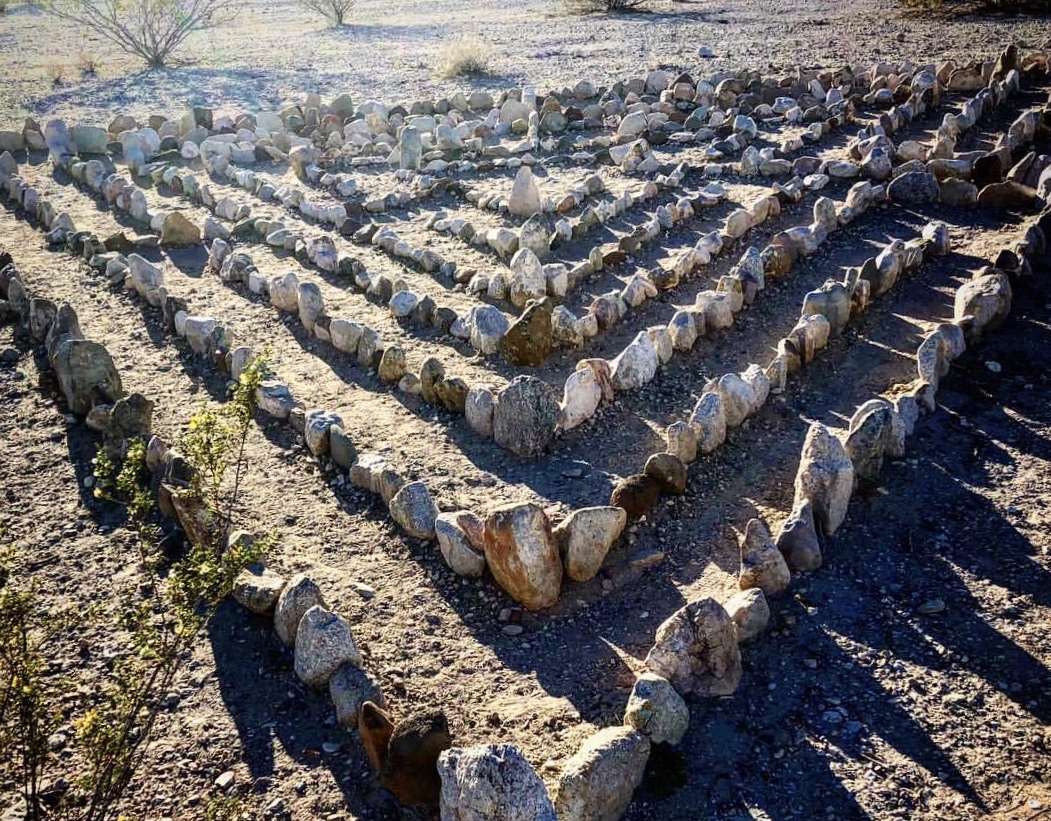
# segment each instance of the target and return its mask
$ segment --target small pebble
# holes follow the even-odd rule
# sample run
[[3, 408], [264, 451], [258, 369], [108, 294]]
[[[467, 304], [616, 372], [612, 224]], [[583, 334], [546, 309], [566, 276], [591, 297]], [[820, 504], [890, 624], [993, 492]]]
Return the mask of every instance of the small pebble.
[[984, 362], [985, 366], [990, 372], [995, 373], [1000, 373], [1002, 369], [1000, 363], [991, 360]]

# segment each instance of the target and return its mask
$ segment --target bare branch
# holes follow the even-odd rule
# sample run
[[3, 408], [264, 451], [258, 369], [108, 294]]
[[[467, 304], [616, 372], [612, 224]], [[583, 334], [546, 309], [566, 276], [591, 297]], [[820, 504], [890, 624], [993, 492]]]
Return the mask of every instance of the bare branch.
[[319, 14], [329, 20], [333, 26], [342, 26], [347, 15], [353, 7], [355, 0], [299, 0], [299, 5], [305, 9]]

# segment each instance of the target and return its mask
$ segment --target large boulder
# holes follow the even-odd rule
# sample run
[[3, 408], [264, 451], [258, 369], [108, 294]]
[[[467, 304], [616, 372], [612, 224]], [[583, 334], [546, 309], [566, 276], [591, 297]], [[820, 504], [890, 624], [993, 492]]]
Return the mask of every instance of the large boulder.
[[517, 377], [499, 393], [493, 416], [493, 437], [498, 444], [519, 456], [530, 457], [538, 455], [547, 449], [554, 437], [559, 415], [559, 405], [557, 395], [547, 383], [536, 377], [522, 375]]
[[1012, 301], [1012, 290], [1008, 276], [999, 272], [982, 276], [967, 282], [957, 290], [954, 306], [954, 319], [959, 320], [972, 315], [976, 329], [995, 328], [1004, 321], [1010, 312]]
[[629, 805], [635, 789], [642, 781], [650, 750], [650, 741], [647, 736], [627, 726], [611, 726], [603, 729], [585, 741], [580, 750], [564, 763], [554, 804], [559, 821], [618, 821]]
[[543, 782], [517, 748], [504, 744], [451, 749], [442, 753], [438, 760], [441, 788], [440, 808], [442, 821], [558, 821], [555, 811]]
[[644, 331], [638, 333], [631, 343], [616, 357], [610, 363], [612, 385], [617, 390], [634, 390], [646, 384], [652, 380], [659, 366], [659, 361], [657, 351], [649, 334]]
[[201, 242], [201, 229], [180, 212], [175, 211], [170, 213], [165, 217], [161, 230], [161, 243], [166, 246], [180, 246], [195, 245]]
[[67, 339], [58, 346], [55, 353], [53, 364], [60, 389], [71, 412], [80, 415], [86, 415], [97, 404], [113, 404], [124, 395], [120, 376], [106, 348], [97, 342], [81, 339]]
[[502, 506], [490, 513], [485, 522], [485, 558], [494, 578], [511, 597], [532, 611], [552, 606], [558, 599], [562, 580], [563, 568], [548, 519], [542, 508], [532, 502]]
[[500, 341], [500, 351], [506, 360], [514, 365], [535, 367], [542, 364], [550, 354], [553, 346], [551, 317], [553, 312], [553, 304], [548, 297], [528, 302], [519, 318], [511, 324]]
[[564, 562], [566, 573], [572, 581], [585, 582], [594, 577], [601, 567], [609, 550], [621, 533], [627, 521], [627, 513], [623, 508], [615, 506], [601, 506], [578, 509], [554, 530], [554, 535]]
[[703, 697], [716, 697], [733, 694], [742, 676], [741, 658], [734, 624], [724, 608], [712, 598], [706, 598], [692, 602], [674, 613], [657, 628], [654, 645], [645, 659], [646, 668], [665, 678], [683, 695], [693, 693]]
[[838, 437], [821, 423], [812, 423], [809, 429], [803, 445], [800, 461], [795, 480], [795, 506], [805, 499], [812, 502], [816, 523], [827, 536], [833, 534], [845, 518], [850, 498], [854, 488], [854, 467]]

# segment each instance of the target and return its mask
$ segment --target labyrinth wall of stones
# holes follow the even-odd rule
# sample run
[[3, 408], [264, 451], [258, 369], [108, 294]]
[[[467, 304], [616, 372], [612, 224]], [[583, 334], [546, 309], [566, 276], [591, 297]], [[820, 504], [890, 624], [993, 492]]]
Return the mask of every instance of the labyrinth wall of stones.
[[[531, 87], [400, 105], [311, 97], [282, 111], [219, 117], [202, 108], [173, 119], [116, 117], [106, 128], [55, 121], [0, 133], [0, 178], [10, 211], [40, 228], [49, 244], [79, 256], [94, 273], [162, 315], [167, 334], [185, 339], [193, 353], [235, 381], [255, 354], [269, 348], [270, 374], [257, 396], [260, 412], [290, 424], [335, 480], [376, 494], [408, 537], [433, 541], [454, 573], [491, 579], [528, 611], [553, 607], [566, 585], [595, 579], [615, 546], [666, 497], [687, 493], [690, 465], [701, 465], [863, 313], [934, 259], [954, 253], [948, 227], [939, 222], [889, 242], [859, 265], [840, 264], [843, 232], [878, 212], [926, 204], [1036, 215], [1051, 197], [1047, 54], [1023, 54], [1011, 45], [998, 58], [965, 65], [882, 65], [769, 77], [748, 70], [700, 78], [655, 72], [599, 90], [587, 82], [541, 96]], [[742, 676], [739, 643], [759, 635], [794, 574], [820, 568], [822, 540], [840, 527], [856, 487], [878, 481], [884, 457], [899, 458], [921, 413], [934, 411], [937, 386], [952, 360], [1008, 315], [1012, 278], [1029, 275], [1051, 229], [1046, 210], [956, 292], [953, 317], [935, 317], [915, 355], [916, 377], [860, 405], [843, 431], [812, 424], [799, 458], [794, 503], [774, 537], [759, 518], [741, 524], [740, 593], [727, 601], [695, 600], [661, 624], [620, 726], [599, 731], [563, 768], [554, 798], [517, 749], [495, 745], [453, 749], [442, 715], [393, 723], [376, 678], [365, 671], [348, 622], [329, 610], [316, 582], [260, 568], [239, 581], [237, 599], [254, 612], [274, 614], [276, 633], [294, 651], [296, 672], [310, 687], [329, 688], [340, 724], [356, 728], [382, 783], [405, 804], [442, 805], [443, 818], [505, 817], [508, 805], [537, 818], [617, 818], [629, 804], [653, 743], [679, 743], [688, 726], [684, 697], [732, 694]], [[508, 483], [491, 510], [458, 510], [432, 495], [427, 478], [409, 481], [394, 458], [362, 446], [367, 399], [327, 408], [310, 395], [311, 370], [336, 362], [357, 397], [390, 393], [420, 417], [438, 419], [473, 460], [489, 440], [504, 451], [510, 478], [549, 470], [549, 451], [575, 439], [585, 448], [611, 448], [602, 420], [606, 408], [657, 381], [672, 358], [697, 363], [726, 344], [743, 346], [747, 364], [670, 397], [682, 415], [663, 430], [664, 447], [616, 476], [611, 496], [570, 503]], [[0, 276], [0, 319], [18, 319], [45, 347], [71, 409], [113, 440], [150, 431], [142, 396], [129, 405], [104, 348], [84, 341], [74, 306], [49, 301], [47, 275], [23, 275], [9, 265]], [[742, 342], [735, 326], [749, 308], [783, 289], [806, 259], [828, 253], [838, 276], [814, 284], [792, 315]], [[160, 506], [192, 535], [196, 513], [185, 505], [178, 454], [153, 436], [149, 464], [161, 474]], [[277, 310], [301, 347], [274, 349], [271, 340], [243, 332], [245, 315]], [[990, 149], [967, 150], [969, 133], [997, 116], [1007, 123]], [[627, 561], [658, 574], [661, 550], [643, 543]], [[243, 300], [244, 316], [218, 312], [229, 288]], [[98, 205], [83, 225], [69, 215], [85, 200]]]

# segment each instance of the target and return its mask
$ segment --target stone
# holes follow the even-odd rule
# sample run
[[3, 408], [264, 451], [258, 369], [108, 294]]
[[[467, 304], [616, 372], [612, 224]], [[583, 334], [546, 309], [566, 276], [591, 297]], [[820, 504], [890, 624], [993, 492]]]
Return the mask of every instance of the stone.
[[694, 694], [703, 697], [715, 697], [731, 695], [736, 689], [742, 675], [741, 659], [735, 627], [726, 610], [715, 599], [705, 598], [690, 603], [673, 614], [657, 628], [654, 645], [644, 661], [647, 669], [667, 679], [681, 695]]
[[181, 212], [175, 211], [168, 214], [165, 218], [161, 228], [161, 245], [172, 247], [195, 245], [201, 242], [201, 229], [188, 219]]
[[519, 231], [519, 250], [527, 249], [533, 252], [539, 260], [544, 261], [550, 254], [550, 242], [552, 234], [552, 229], [547, 219], [540, 214], [535, 214], [524, 223]]
[[663, 452], [651, 455], [645, 464], [643, 473], [658, 480], [664, 492], [679, 495], [685, 493], [687, 477], [686, 465], [677, 457], [670, 453]]
[[707, 391], [702, 394], [689, 419], [688, 423], [695, 433], [697, 442], [697, 451], [702, 454], [709, 454], [722, 445], [726, 438], [727, 426], [725, 411], [721, 394], [714, 391]]
[[822, 554], [814, 520], [813, 504], [807, 499], [803, 499], [796, 503], [788, 518], [782, 525], [776, 540], [776, 546], [783, 556], [789, 568], [794, 571], [808, 571], [818, 569], [822, 563]]
[[508, 201], [508, 209], [513, 216], [529, 217], [542, 211], [542, 205], [540, 192], [530, 167], [524, 164], [519, 169], [516, 175]]
[[940, 186], [940, 198], [943, 203], [955, 207], [962, 207], [974, 205], [977, 201], [979, 192], [977, 186], [970, 182], [955, 178], [951, 178], [941, 181]]
[[437, 761], [441, 783], [440, 809], [442, 821], [559, 821], [543, 782], [517, 748], [506, 744], [493, 744], [464, 748], [455, 748], [442, 753]]
[[577, 509], [552, 532], [562, 557], [567, 577], [574, 581], [585, 582], [593, 578], [599, 571], [609, 550], [619, 537], [627, 521], [627, 512], [620, 506], [600, 506]]
[[416, 481], [403, 485], [389, 501], [389, 510], [392, 518], [409, 536], [420, 539], [435, 538], [435, 521], [439, 512], [424, 482]]
[[346, 663], [339, 668], [329, 681], [329, 695], [335, 709], [337, 723], [343, 727], [356, 729], [359, 723], [361, 708], [365, 702], [370, 702], [381, 708], [386, 709], [386, 703], [380, 684], [375, 677], [355, 664]]
[[439, 403], [447, 410], [453, 413], [461, 414], [465, 413], [466, 399], [469, 389], [465, 381], [457, 377], [443, 379], [435, 385], [435, 390]]
[[758, 587], [754, 587], [738, 592], [723, 605], [734, 625], [738, 642], [743, 643], [759, 635], [769, 623], [771, 612], [763, 590]]
[[973, 324], [976, 329], [996, 328], [1004, 321], [1010, 312], [1012, 301], [1012, 289], [1008, 277], [1000, 272], [978, 277], [965, 283], [957, 290], [954, 303], [954, 322], [969, 316], [973, 318]]
[[460, 511], [452, 513], [440, 513], [435, 519], [435, 529], [440, 551], [448, 566], [458, 575], [476, 578], [482, 575], [486, 566], [484, 532], [484, 522], [476, 515], [468, 511]]
[[612, 399], [612, 387], [608, 363], [603, 360], [587, 360], [579, 363], [577, 368], [565, 381], [558, 425], [563, 430], [571, 430], [593, 416], [603, 399]]
[[536, 367], [542, 364], [550, 354], [553, 346], [552, 325], [553, 302], [548, 298], [528, 302], [519, 318], [507, 330], [500, 342], [500, 353], [511, 363], [515, 365]]
[[520, 248], [511, 259], [508, 297], [514, 306], [521, 309], [531, 300], [540, 300], [544, 298], [547, 292], [547, 282], [542, 263], [534, 252], [528, 248]]
[[937, 179], [933, 174], [917, 171], [911, 171], [898, 176], [888, 185], [887, 196], [893, 202], [908, 205], [917, 205], [939, 201], [940, 191]]
[[521, 457], [534, 457], [545, 451], [553, 440], [560, 412], [557, 396], [552, 388], [544, 381], [532, 376], [520, 375], [513, 380], [500, 392], [493, 415], [493, 437], [498, 444]]
[[821, 423], [812, 423], [805, 439], [795, 480], [795, 498], [793, 508], [803, 500], [809, 500], [813, 505], [815, 524], [827, 535], [831, 535], [840, 526], [846, 515], [850, 497], [854, 489], [854, 472], [853, 465], [838, 437]]
[[287, 385], [274, 377], [270, 377], [263, 380], [256, 392], [256, 405], [265, 413], [279, 419], [287, 419], [296, 403]]
[[766, 596], [774, 596], [784, 591], [791, 581], [791, 574], [784, 558], [775, 545], [767, 529], [760, 520], [754, 518], [748, 521], [740, 546], [741, 563], [738, 583], [741, 590], [760, 588]]
[[313, 580], [301, 573], [290, 578], [282, 590], [275, 606], [274, 619], [275, 631], [286, 646], [291, 647], [295, 645], [300, 622], [304, 614], [314, 606], [324, 607], [324, 601], [320, 589]]
[[611, 379], [614, 390], [636, 390], [651, 381], [656, 374], [659, 363], [657, 351], [648, 333], [644, 331], [638, 333], [631, 343], [614, 359], [610, 363]]
[[315, 689], [328, 688], [331, 679], [343, 665], [348, 664], [361, 667], [362, 659], [353, 636], [350, 624], [344, 618], [320, 605], [313, 605], [303, 615], [299, 623], [295, 638], [294, 666], [297, 676], [307, 685]]
[[648, 514], [655, 506], [660, 498], [663, 487], [660, 481], [651, 476], [644, 474], [635, 474], [622, 479], [615, 485], [610, 498], [610, 505], [623, 508], [630, 519], [637, 520]]
[[673, 348], [678, 351], [690, 351], [698, 339], [697, 323], [693, 312], [686, 310], [679, 310], [673, 316], [667, 327], [671, 340]]
[[260, 615], [268, 615], [274, 612], [280, 594], [285, 585], [285, 579], [280, 575], [258, 563], [253, 563], [240, 573], [233, 582], [232, 593], [233, 599], [251, 612]]
[[686, 465], [692, 462], [697, 458], [697, 434], [687, 423], [679, 421], [669, 425], [666, 432], [667, 452], [675, 456]]
[[298, 314], [303, 325], [309, 333], [313, 334], [318, 317], [324, 314], [324, 302], [320, 288], [316, 283], [304, 282], [298, 286], [297, 301]]
[[407, 364], [405, 351], [400, 346], [392, 345], [383, 351], [377, 372], [380, 379], [389, 383], [397, 383], [407, 372]]
[[81, 339], [67, 339], [57, 346], [53, 360], [53, 365], [60, 390], [71, 413], [85, 416], [96, 404], [112, 404], [124, 396], [120, 376], [106, 348], [97, 342]]
[[431, 404], [438, 404], [438, 399], [436, 388], [437, 384], [445, 377], [445, 369], [443, 363], [438, 359], [432, 356], [425, 359], [421, 366], [419, 375], [421, 395], [423, 400]]
[[498, 352], [502, 340], [510, 325], [504, 314], [493, 305], [479, 305], [472, 308], [468, 314], [465, 323], [469, 330], [470, 341], [475, 350], [483, 354], [493, 354]]
[[316, 409], [306, 412], [304, 420], [304, 438], [307, 448], [313, 456], [320, 457], [328, 455], [330, 451], [330, 430], [333, 425], [342, 425], [342, 419], [334, 413]]
[[601, 729], [582, 744], [580, 750], [564, 763], [554, 803], [559, 821], [619, 821], [630, 803], [635, 790], [642, 781], [650, 751], [650, 741], [647, 736], [627, 726], [612, 726]]
[[727, 428], [740, 426], [746, 418], [757, 409], [757, 398], [753, 387], [739, 375], [731, 372], [711, 382], [706, 386], [704, 390], [718, 393], [722, 400], [722, 405]]
[[487, 438], [493, 438], [493, 421], [495, 409], [495, 398], [492, 390], [486, 386], [472, 386], [466, 396], [464, 412], [466, 420], [471, 428], [481, 435]]
[[684, 700], [666, 679], [652, 672], [644, 672], [636, 679], [625, 710], [624, 723], [647, 736], [653, 744], [669, 744], [673, 746], [679, 744], [689, 727], [689, 710]]
[[356, 448], [340, 424], [334, 424], [329, 429], [329, 455], [333, 462], [342, 469], [347, 470], [353, 465], [357, 458]]
[[1037, 190], [1015, 181], [1006, 181], [987, 185], [980, 189], [977, 198], [977, 204], [983, 207], [1000, 210], [1017, 211], [1025, 211], [1032, 208], [1037, 199]]
[[127, 443], [132, 440], [148, 440], [150, 436], [152, 416], [154, 403], [139, 393], [134, 393], [116, 401], [112, 407], [103, 434], [104, 449], [111, 459], [119, 459], [125, 456]]
[[485, 520], [485, 555], [488, 566], [498, 584], [514, 599], [530, 610], [539, 610], [553, 605], [558, 599], [562, 580], [563, 568], [548, 520], [542, 508], [532, 503], [503, 505], [491, 512]]

